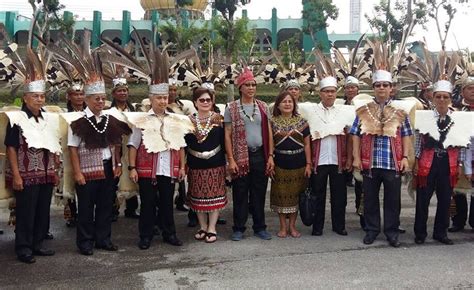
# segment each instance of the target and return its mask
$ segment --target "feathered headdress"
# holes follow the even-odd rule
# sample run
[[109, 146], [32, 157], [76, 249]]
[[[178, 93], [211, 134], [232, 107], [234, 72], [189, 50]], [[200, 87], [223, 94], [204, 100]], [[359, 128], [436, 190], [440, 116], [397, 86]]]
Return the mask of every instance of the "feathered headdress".
[[359, 39], [354, 49], [350, 52], [348, 62], [341, 51], [337, 47], [333, 46], [333, 52], [335, 57], [334, 61], [336, 69], [336, 73], [337, 79], [339, 84], [343, 86], [350, 85], [355, 85], [359, 86], [359, 82], [365, 82], [368, 86], [371, 82], [371, 76], [372, 72], [369, 63], [372, 56], [372, 53], [364, 54], [360, 55], [360, 50], [365, 34], [363, 34]]
[[[161, 51], [156, 45], [154, 39], [150, 41], [148, 50], [143, 39], [134, 27], [133, 33], [134, 32], [140, 48], [141, 52], [144, 55], [145, 61], [144, 65], [140, 62], [122, 47], [114, 43], [109, 39], [101, 37], [108, 50], [112, 52], [102, 57], [103, 61], [120, 65], [129, 69], [133, 70], [133, 74], [148, 81], [150, 94], [168, 94], [169, 88], [169, 79], [172, 78], [176, 71], [182, 64], [186, 58], [193, 54], [192, 49], [181, 53], [172, 59], [169, 56], [165, 48]], [[153, 39], [155, 34], [153, 30]]]
[[315, 58], [315, 69], [317, 77], [319, 80], [319, 86], [320, 90], [329, 87], [333, 87], [337, 88], [336, 67], [330, 56], [325, 55], [318, 49], [313, 51]]
[[36, 16], [32, 22], [28, 38], [28, 44], [26, 50], [25, 60], [22, 60], [17, 51], [17, 43], [10, 43], [0, 54], [0, 80], [5, 81], [12, 85], [12, 93], [14, 93], [23, 85], [25, 93], [31, 92], [38, 93], [45, 93], [46, 91], [47, 69], [50, 62], [50, 57], [43, 47], [39, 46], [36, 51], [33, 50], [32, 43], [33, 29], [36, 23]]
[[[460, 76], [458, 71], [459, 67], [458, 65], [461, 61], [460, 53], [454, 52], [449, 56], [444, 50], [439, 52], [437, 57], [432, 54], [426, 47], [424, 43], [420, 41], [420, 45], [422, 57], [415, 57], [413, 62], [408, 65], [407, 69], [402, 72], [401, 75], [415, 82], [421, 83], [425, 86], [430, 85], [434, 85], [435, 89], [441, 90], [440, 83], [436, 86], [437, 81], [444, 80], [442, 90], [445, 91], [452, 92], [452, 85], [456, 83]], [[450, 89], [448, 83], [452, 84]]]
[[400, 43], [392, 50], [392, 42], [390, 36], [386, 42], [384, 42], [378, 39], [373, 42], [367, 39], [367, 51], [373, 53], [373, 62], [368, 64], [372, 69], [373, 73], [372, 78], [372, 83], [383, 81], [392, 83], [395, 82], [399, 82], [399, 77], [403, 71], [407, 69], [408, 65], [414, 60], [412, 55], [406, 55], [406, 50], [407, 40], [413, 29], [415, 21], [412, 21], [405, 31], [404, 29]]
[[76, 44], [62, 35], [59, 36], [59, 43], [63, 44], [64, 48], [62, 48], [52, 42], [46, 43], [39, 37], [38, 38], [57, 59], [59, 63], [64, 62], [73, 67], [74, 75], [69, 75], [73, 79], [80, 79], [84, 84], [84, 90], [86, 95], [99, 94], [106, 94], [102, 66], [102, 62], [96, 50], [90, 47], [91, 34], [90, 30], [85, 29], [84, 32], [81, 45]]
[[463, 58], [462, 57], [459, 64], [463, 73], [459, 80], [461, 84], [462, 88], [463, 88], [467, 86], [474, 85], [474, 62], [472, 62], [471, 54], [469, 50], [467, 50], [466, 53]]

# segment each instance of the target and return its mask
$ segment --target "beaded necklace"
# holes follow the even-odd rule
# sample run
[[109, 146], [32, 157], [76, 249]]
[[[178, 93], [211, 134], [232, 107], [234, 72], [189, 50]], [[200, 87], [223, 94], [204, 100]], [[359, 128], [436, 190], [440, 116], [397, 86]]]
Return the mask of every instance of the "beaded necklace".
[[254, 122], [254, 116], [255, 116], [257, 112], [257, 108], [255, 100], [253, 102], [253, 111], [251, 116], [248, 115], [244, 109], [242, 102], [241, 100], [240, 103], [240, 109], [241, 111], [244, 115], [246, 117], [251, 121], [249, 122]]
[[107, 114], [103, 116], [105, 116], [106, 120], [104, 127], [102, 130], [99, 130], [95, 124], [88, 118], [85, 115], [84, 117], [89, 123], [97, 133], [102, 134], [106, 131], [108, 126], [109, 120], [109, 115]]
[[[198, 143], [202, 143], [207, 137], [210, 131], [212, 130], [213, 126], [211, 126], [211, 121], [214, 114], [214, 112], [210, 112], [209, 116], [202, 119], [198, 117], [196, 112], [193, 116], [196, 124]], [[204, 127], [202, 126], [201, 121], [205, 121], [205, 123], [206, 123]]]
[[440, 122], [437, 122], [438, 130], [439, 133], [443, 133], [447, 131], [451, 128], [454, 123], [451, 119], [450, 121], [442, 130], [440, 127]]

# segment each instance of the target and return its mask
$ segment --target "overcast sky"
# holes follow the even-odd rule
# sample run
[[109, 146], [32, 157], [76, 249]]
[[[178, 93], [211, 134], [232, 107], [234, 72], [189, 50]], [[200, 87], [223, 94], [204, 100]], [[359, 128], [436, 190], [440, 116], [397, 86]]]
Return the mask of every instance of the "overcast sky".
[[[118, 20], [122, 18], [122, 10], [130, 10], [133, 20], [142, 19], [144, 12], [138, 0], [122, 0], [118, 1], [102, 0], [60, 0], [61, 3], [65, 5], [67, 10], [71, 11], [80, 18], [91, 19], [93, 15], [92, 11], [97, 10], [102, 11], [103, 19], [108, 20], [114, 18]], [[266, 19], [271, 18], [271, 9], [274, 7], [278, 9], [278, 18], [300, 18], [302, 7], [301, 1], [291, 0], [251, 0], [250, 4], [244, 6], [248, 11], [248, 15], [250, 19], [256, 19], [260, 17]], [[474, 29], [474, 7], [470, 6], [467, 10], [458, 12], [453, 22], [447, 42], [447, 49], [467, 48], [474, 52], [474, 39], [472, 31], [469, 29]], [[349, 33], [349, 4], [350, 0], [333, 0], [333, 2], [339, 9], [339, 16], [337, 20], [329, 22], [328, 33]], [[425, 38], [431, 51], [440, 49], [440, 43], [434, 22], [429, 22], [427, 31], [420, 28], [416, 29], [415, 35], [410, 38], [411, 41]], [[0, 10], [9, 10], [18, 11], [24, 15], [31, 15], [32, 12], [27, 0], [0, 0]], [[361, 28], [361, 32], [371, 32], [364, 15], [373, 13], [373, 5], [379, 2], [379, 0], [361, 0], [362, 4]], [[242, 12], [238, 11], [236, 15], [240, 16]]]

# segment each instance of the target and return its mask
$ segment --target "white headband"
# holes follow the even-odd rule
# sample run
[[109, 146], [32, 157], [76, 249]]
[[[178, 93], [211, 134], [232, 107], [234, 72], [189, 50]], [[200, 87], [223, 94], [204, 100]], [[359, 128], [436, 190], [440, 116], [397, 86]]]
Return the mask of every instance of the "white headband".
[[373, 73], [372, 84], [373, 82], [373, 84], [377, 82], [387, 82], [392, 83], [392, 76], [390, 72], [383, 70], [378, 70]]
[[157, 84], [149, 85], [149, 92], [150, 94], [159, 95], [169, 95], [169, 84], [167, 83], [160, 83], [162, 84]]

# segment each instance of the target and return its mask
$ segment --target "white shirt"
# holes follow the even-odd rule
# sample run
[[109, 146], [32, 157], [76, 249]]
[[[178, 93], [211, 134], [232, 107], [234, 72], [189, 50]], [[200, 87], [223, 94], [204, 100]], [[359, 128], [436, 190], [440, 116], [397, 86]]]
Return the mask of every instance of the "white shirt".
[[[321, 141], [320, 150], [318, 165], [338, 165], [337, 146], [337, 137], [334, 135], [324, 137]], [[318, 103], [319, 110], [318, 114], [323, 114], [319, 116], [324, 120], [329, 121], [336, 117], [337, 118], [334, 114], [336, 113], [336, 109], [334, 105], [328, 108], [324, 107], [321, 102], [319, 105]]]
[[[162, 176], [171, 177], [171, 154], [170, 150], [169, 150], [159, 152], [159, 157], [157, 161], [156, 172], [156, 176]], [[132, 133], [129, 139], [128, 146], [132, 146], [137, 149], [138, 149], [142, 141], [142, 134], [141, 129], [136, 127], [132, 127]], [[148, 113], [148, 114], [156, 116], [152, 109]], [[165, 115], [169, 115], [166, 113], [165, 111]]]
[[[82, 141], [82, 139], [78, 136], [74, 134], [73, 133], [71, 128], [69, 125], [68, 132], [68, 146], [75, 147], [79, 147], [79, 146]], [[110, 149], [111, 148], [107, 147], [106, 148], [102, 148], [102, 159], [104, 160], [108, 160], [112, 158], [112, 154]], [[87, 118], [94, 116], [94, 115], [91, 110], [87, 107], [84, 111], [85, 114]], [[100, 115], [98, 118], [96, 115], [96, 119], [97, 123], [99, 123], [105, 114], [101, 111]]]

